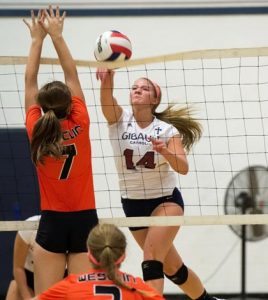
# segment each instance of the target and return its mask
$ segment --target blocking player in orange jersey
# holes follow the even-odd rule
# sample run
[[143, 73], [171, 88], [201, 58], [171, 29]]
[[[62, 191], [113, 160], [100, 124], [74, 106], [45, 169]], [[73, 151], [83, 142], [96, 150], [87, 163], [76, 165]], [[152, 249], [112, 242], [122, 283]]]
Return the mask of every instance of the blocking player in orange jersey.
[[88, 257], [94, 267], [83, 273], [76, 275], [72, 274], [63, 280], [59, 282], [46, 291], [31, 300], [43, 300], [62, 299], [89, 300], [93, 299], [108, 300], [114, 299], [115, 300], [150, 300], [148, 299], [160, 300], [164, 299], [158, 292], [148, 285], [140, 278], [135, 277], [119, 270], [121, 264], [125, 258], [126, 244], [126, 239], [124, 234], [116, 226], [109, 224], [100, 224], [91, 230], [87, 241], [88, 251]]
[[[24, 20], [30, 32], [31, 38], [31, 43], [25, 75], [25, 97], [26, 127], [30, 142], [31, 156], [37, 171], [41, 202], [41, 217], [36, 239], [36, 245], [34, 249], [34, 283], [36, 295], [40, 293], [63, 278], [66, 265], [69, 273], [79, 273], [87, 270], [89, 265], [87, 257], [86, 240], [89, 232], [98, 222], [95, 205], [91, 159], [91, 148], [89, 138], [89, 117], [83, 93], [81, 88], [75, 63], [62, 35], [65, 13], [61, 15], [58, 6], [55, 11], [50, 5], [49, 10], [40, 10], [37, 16], [31, 11], [31, 22]], [[49, 82], [39, 89], [38, 84], [38, 75], [43, 42], [46, 35], [50, 36], [64, 73], [65, 83], [58, 81]]]

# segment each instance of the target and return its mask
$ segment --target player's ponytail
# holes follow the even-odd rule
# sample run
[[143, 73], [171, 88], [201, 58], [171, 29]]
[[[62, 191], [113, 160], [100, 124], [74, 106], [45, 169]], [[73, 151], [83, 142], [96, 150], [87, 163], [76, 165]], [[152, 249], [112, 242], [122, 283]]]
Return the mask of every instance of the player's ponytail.
[[43, 163], [45, 156], [52, 156], [59, 159], [61, 156], [63, 148], [62, 141], [62, 135], [60, 123], [55, 114], [53, 110], [49, 110], [37, 121], [34, 127], [32, 137], [30, 148], [31, 148], [31, 155], [33, 163], [36, 165], [39, 163]]
[[44, 156], [52, 156], [58, 159], [61, 158], [63, 148], [61, 127], [60, 120], [65, 119], [68, 115], [70, 111], [72, 98], [71, 93], [67, 85], [60, 81], [55, 81], [48, 83], [41, 88], [37, 96], [37, 102], [41, 107], [44, 113], [44, 114], [36, 123], [34, 127], [31, 142], [31, 153], [33, 164], [44, 163]]
[[180, 134], [182, 139], [182, 143], [186, 151], [189, 152], [194, 143], [199, 140], [202, 134], [202, 129], [201, 125], [197, 120], [192, 117], [192, 109], [189, 107], [177, 107], [174, 105], [172, 106], [168, 106], [164, 111], [160, 112], [154, 112], [155, 117], [167, 123], [172, 124], [176, 128], [177, 128]]

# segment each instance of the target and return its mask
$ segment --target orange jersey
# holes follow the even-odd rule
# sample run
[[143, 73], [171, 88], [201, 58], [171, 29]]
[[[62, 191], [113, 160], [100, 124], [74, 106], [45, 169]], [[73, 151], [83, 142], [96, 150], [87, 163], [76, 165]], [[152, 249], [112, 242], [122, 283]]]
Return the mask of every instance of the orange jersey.
[[[65, 148], [65, 152], [62, 156], [62, 160], [47, 156], [44, 160], [44, 164], [38, 164], [37, 169], [41, 201], [41, 210], [48, 210], [64, 212], [87, 210], [88, 209], [95, 209], [95, 203], [93, 181], [91, 158], [91, 147], [89, 137], [89, 117], [85, 103], [79, 97], [73, 97], [71, 111], [67, 119], [61, 121], [62, 132]], [[40, 106], [34, 105], [28, 109], [26, 116], [26, 127], [29, 138], [31, 140], [33, 129], [36, 122], [42, 115]]]
[[[140, 278], [136, 278], [131, 275], [119, 271], [119, 273], [123, 282], [135, 290], [130, 290], [118, 286], [108, 279], [105, 271], [92, 269], [87, 273], [80, 274], [78, 275], [72, 274], [56, 284], [49, 289], [38, 296], [38, 300], [52, 300], [56, 299], [77, 300], [90, 300], [94, 299], [105, 300], [147, 300], [151, 299], [158, 300], [164, 300], [164, 298], [155, 290], [149, 286]], [[142, 294], [138, 291], [144, 292]]]

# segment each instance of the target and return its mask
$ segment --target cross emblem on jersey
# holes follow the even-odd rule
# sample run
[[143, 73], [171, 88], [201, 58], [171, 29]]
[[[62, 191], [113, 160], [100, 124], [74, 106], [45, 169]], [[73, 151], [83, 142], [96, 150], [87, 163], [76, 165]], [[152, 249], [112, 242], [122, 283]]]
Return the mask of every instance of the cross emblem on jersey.
[[161, 131], [163, 130], [159, 127], [155, 128], [155, 130], [157, 134], [158, 136], [160, 132]]

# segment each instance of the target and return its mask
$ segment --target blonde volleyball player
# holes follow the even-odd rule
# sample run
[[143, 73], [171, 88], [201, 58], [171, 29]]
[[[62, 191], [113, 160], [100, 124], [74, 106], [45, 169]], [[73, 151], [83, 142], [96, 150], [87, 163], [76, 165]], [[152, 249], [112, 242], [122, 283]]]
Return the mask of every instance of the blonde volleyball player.
[[[25, 97], [26, 127], [30, 142], [32, 160], [36, 167], [39, 182], [41, 206], [41, 217], [36, 238], [36, 244], [34, 248], [34, 280], [35, 292], [39, 294], [63, 278], [66, 266], [69, 273], [79, 273], [88, 269], [88, 265], [86, 241], [89, 232], [98, 222], [95, 206], [91, 160], [91, 149], [89, 137], [89, 117], [83, 93], [81, 88], [75, 63], [62, 35], [65, 13], [61, 15], [58, 8], [54, 11], [50, 5], [49, 11], [43, 10], [36, 18], [32, 10], [32, 19], [30, 23], [24, 20], [31, 34], [31, 45], [25, 75]], [[46, 84], [39, 90], [37, 80], [43, 41], [47, 34], [50, 36], [62, 67], [66, 83], [59, 81], [53, 81]]]
[[125, 258], [126, 246], [126, 239], [124, 235], [116, 226], [109, 224], [101, 224], [92, 229], [89, 235], [87, 243], [88, 251], [88, 257], [93, 267], [86, 272], [77, 275], [71, 274], [65, 279], [56, 284], [46, 291], [37, 296], [33, 300], [67, 299], [84, 300], [103, 299], [126, 300], [164, 300], [164, 298], [155, 290], [145, 283], [139, 278], [133, 276], [127, 273], [120, 271], [120, 267]]
[[[188, 174], [188, 164], [186, 154], [184, 149], [189, 150], [194, 142], [201, 136], [200, 124], [190, 117], [190, 112], [186, 109], [168, 109], [160, 114], [155, 111], [161, 100], [161, 91], [159, 86], [147, 78], [141, 78], [135, 81], [131, 89], [130, 96], [132, 109], [128, 110], [121, 107], [113, 96], [113, 87], [114, 71], [98, 68], [96, 76], [101, 82], [101, 90], [100, 95], [103, 114], [109, 123], [109, 133], [114, 153], [115, 161], [118, 173], [123, 207], [126, 217], [143, 216], [181, 216], [184, 212], [184, 203], [180, 192], [177, 187], [177, 174]], [[143, 250], [144, 259], [142, 263], [143, 279], [162, 294], [164, 285], [164, 275], [182, 289], [191, 299], [206, 300], [216, 299], [208, 294], [197, 275], [188, 267], [184, 263], [174, 246], [173, 241], [180, 227], [131, 227], [131, 232], [138, 244]]]

